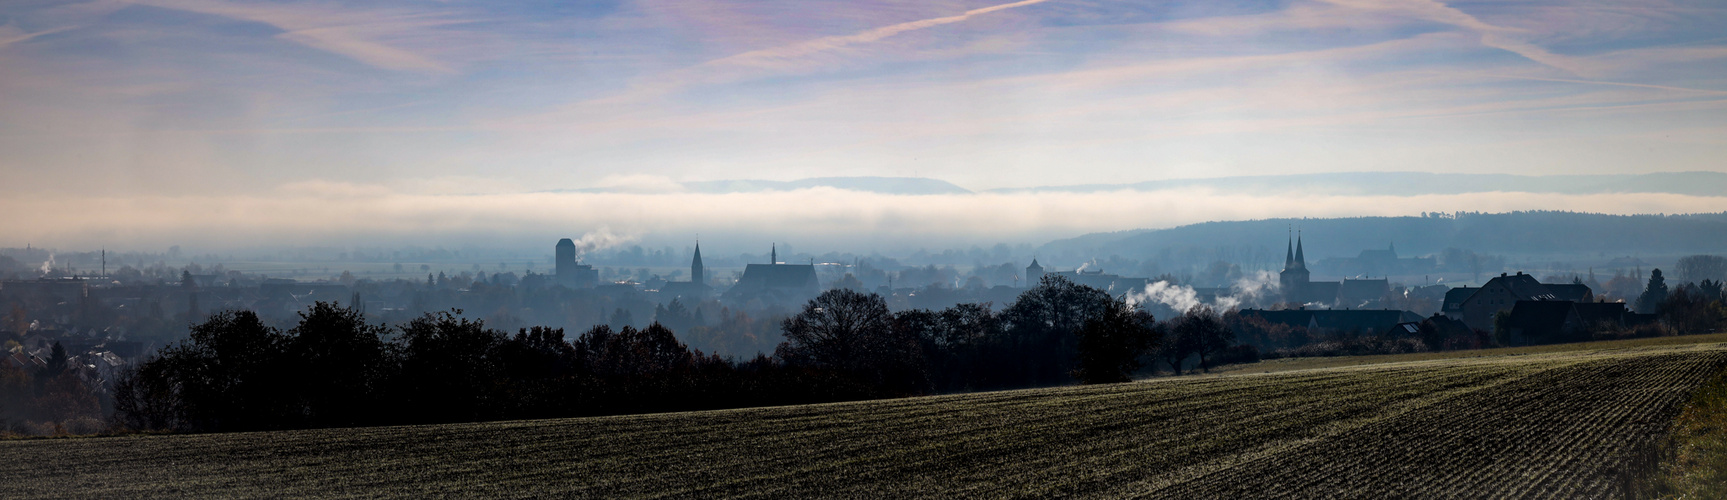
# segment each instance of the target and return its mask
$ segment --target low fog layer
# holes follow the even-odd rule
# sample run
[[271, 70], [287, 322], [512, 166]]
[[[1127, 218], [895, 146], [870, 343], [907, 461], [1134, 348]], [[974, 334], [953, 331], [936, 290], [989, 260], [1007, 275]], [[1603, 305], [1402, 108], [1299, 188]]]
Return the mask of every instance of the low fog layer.
[[0, 212], [31, 215], [11, 221], [0, 245], [21, 247], [27, 244], [73, 249], [102, 247], [151, 248], [183, 245], [206, 252], [277, 245], [392, 245], [467, 246], [547, 251], [556, 238], [596, 233], [620, 241], [682, 246], [699, 237], [705, 247], [721, 251], [755, 251], [773, 241], [793, 243], [808, 251], [837, 250], [860, 252], [989, 245], [999, 242], [1036, 244], [1087, 233], [1165, 227], [1209, 221], [1277, 218], [1418, 215], [1424, 212], [1562, 210], [1618, 214], [1719, 212], [1727, 208], [1727, 197], [1653, 193], [1572, 194], [1500, 192], [1403, 196], [1369, 195], [1238, 194], [1199, 188], [1138, 191], [900, 195], [819, 188], [745, 193], [507, 193], [464, 195], [411, 194], [376, 186], [311, 182], [289, 185], [263, 195], [190, 194], [171, 196], [13, 195], [0, 200]]

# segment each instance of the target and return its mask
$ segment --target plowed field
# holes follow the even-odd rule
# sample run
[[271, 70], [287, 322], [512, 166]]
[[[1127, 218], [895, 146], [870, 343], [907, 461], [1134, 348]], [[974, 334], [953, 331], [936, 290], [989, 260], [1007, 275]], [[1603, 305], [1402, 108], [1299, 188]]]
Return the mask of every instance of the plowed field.
[[1173, 498], [1486, 496], [1561, 498], [1618, 496], [1624, 473], [1667, 426], [1693, 389], [1727, 366], [1727, 345], [1704, 344], [1433, 361], [852, 403], [639, 416], [404, 427], [0, 442], [7, 497], [279, 496], [851, 496], [1140, 496]]

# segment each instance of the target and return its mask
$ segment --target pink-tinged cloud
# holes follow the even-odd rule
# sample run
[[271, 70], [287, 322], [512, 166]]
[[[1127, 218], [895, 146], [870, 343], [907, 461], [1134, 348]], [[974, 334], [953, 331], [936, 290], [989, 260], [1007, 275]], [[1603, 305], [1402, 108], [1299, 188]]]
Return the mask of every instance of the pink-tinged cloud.
[[[1568, 210], [1627, 214], [1716, 212], [1727, 205], [1727, 198], [1653, 193], [1579, 195], [1505, 192], [1404, 196], [1358, 195], [1264, 195], [1192, 189], [1082, 193], [991, 193], [940, 195], [895, 195], [820, 188], [774, 192], [719, 194], [683, 193], [513, 193], [466, 195], [407, 194], [376, 186], [308, 181], [285, 187], [269, 195], [192, 194], [180, 196], [59, 196], [47, 200], [27, 195], [0, 197], [0, 212], [34, 214], [16, 221], [0, 239], [1, 246], [48, 245], [64, 248], [187, 245], [203, 249], [227, 249], [275, 245], [414, 244], [536, 248], [553, 235], [571, 235], [603, 227], [650, 239], [698, 233], [716, 240], [771, 234], [795, 238], [806, 247], [880, 251], [1006, 242], [1036, 243], [1090, 232], [1163, 227], [1207, 221], [1289, 217], [1401, 216], [1430, 211]], [[57, 210], [31, 211], [49, 204]]]

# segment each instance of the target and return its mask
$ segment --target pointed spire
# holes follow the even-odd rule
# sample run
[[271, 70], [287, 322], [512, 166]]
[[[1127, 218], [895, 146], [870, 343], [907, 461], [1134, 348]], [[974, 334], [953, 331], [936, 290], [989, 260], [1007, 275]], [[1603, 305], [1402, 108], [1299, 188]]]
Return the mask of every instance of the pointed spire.
[[1296, 246], [1294, 258], [1295, 262], [1294, 263], [1297, 267], [1305, 269], [1305, 262], [1300, 232], [1298, 229], [1296, 239]]
[[1292, 268], [1294, 264], [1294, 243], [1293, 228], [1290, 226], [1286, 240], [1286, 259], [1284, 269], [1287, 270]]
[[777, 255], [777, 242], [771, 247], [770, 260], [770, 264], [778, 264]]
[[701, 257], [699, 245], [699, 239], [696, 243], [691, 266], [691, 282], [700, 284], [705, 282], [705, 277], [704, 266]]

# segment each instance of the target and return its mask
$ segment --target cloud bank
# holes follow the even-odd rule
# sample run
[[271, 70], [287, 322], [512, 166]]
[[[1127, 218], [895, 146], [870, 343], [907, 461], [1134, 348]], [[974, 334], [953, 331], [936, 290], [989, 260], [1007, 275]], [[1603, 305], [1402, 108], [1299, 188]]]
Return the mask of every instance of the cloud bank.
[[1623, 214], [1720, 212], [1727, 209], [1727, 197], [1649, 193], [1603, 194], [1482, 193], [1406, 196], [1291, 195], [1281, 196], [1234, 194], [1201, 189], [1084, 193], [992, 193], [933, 195], [896, 195], [823, 188], [736, 194], [670, 193], [513, 193], [446, 195], [399, 193], [383, 187], [327, 183], [294, 185], [267, 196], [214, 194], [169, 196], [12, 196], [0, 198], [0, 212], [32, 214], [9, 225], [0, 245], [23, 247], [26, 243], [68, 249], [124, 246], [150, 248], [177, 244], [210, 249], [247, 248], [270, 245], [360, 245], [405, 244], [547, 250], [556, 239], [593, 232], [613, 241], [639, 240], [645, 244], [686, 244], [699, 235], [705, 247], [744, 250], [772, 241], [794, 243], [804, 250], [885, 251], [998, 243], [1037, 243], [1092, 232], [1164, 227], [1208, 221], [1293, 217], [1400, 216], [1432, 211], [1566, 210]]

